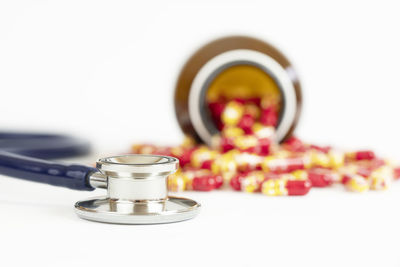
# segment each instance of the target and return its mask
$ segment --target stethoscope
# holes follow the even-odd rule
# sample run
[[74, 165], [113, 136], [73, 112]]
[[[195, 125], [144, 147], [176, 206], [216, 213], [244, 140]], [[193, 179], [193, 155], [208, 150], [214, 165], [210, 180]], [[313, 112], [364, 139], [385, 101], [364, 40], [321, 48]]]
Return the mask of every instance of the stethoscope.
[[79, 156], [89, 152], [89, 144], [83, 140], [63, 135], [10, 133], [0, 133], [0, 174], [27, 180], [78, 190], [92, 191], [96, 188], [102, 188], [107, 189], [107, 195], [103, 197], [98, 197], [76, 202], [75, 211], [80, 218], [99, 222], [125, 224], [151, 224], [176, 222], [190, 219], [197, 215], [200, 208], [200, 204], [190, 199], [168, 196], [167, 185], [167, 177], [178, 169], [179, 162], [176, 158], [164, 156], [150, 155], [126, 155], [103, 158], [98, 160], [95, 168], [83, 165], [69, 165], [48, 161], [50, 159], [55, 159], [65, 157]]
[[[107, 188], [107, 196], [76, 202], [75, 211], [79, 217], [94, 221], [127, 224], [147, 224], [175, 222], [190, 219], [199, 213], [200, 204], [190, 199], [167, 196], [167, 177], [176, 171], [179, 163], [177, 159], [172, 157], [152, 155], [127, 155], [104, 158], [97, 161], [96, 168], [79, 165], [65, 165], [45, 160], [71, 156], [77, 156], [87, 153], [89, 149], [88, 143], [78, 139], [60, 135], [5, 133], [0, 134], [0, 174], [77, 190], [85, 190], [90, 191], [96, 188]], [[278, 87], [282, 100], [279, 122], [276, 131], [277, 141], [282, 141], [292, 133], [297, 123], [301, 107], [301, 90], [299, 82], [290, 62], [274, 47], [260, 40], [243, 36], [233, 36], [218, 39], [200, 48], [185, 64], [178, 78], [175, 90], [175, 110], [178, 122], [183, 132], [206, 144], [212, 144], [212, 138], [218, 131], [205, 107], [207, 91], [214, 78], [230, 67], [240, 65], [250, 65], [258, 68], [270, 76]]]

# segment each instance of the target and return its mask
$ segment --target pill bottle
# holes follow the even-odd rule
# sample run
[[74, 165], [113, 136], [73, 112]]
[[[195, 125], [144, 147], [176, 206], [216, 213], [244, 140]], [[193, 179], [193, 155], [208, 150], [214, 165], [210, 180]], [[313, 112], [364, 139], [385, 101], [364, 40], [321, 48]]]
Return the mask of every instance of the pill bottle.
[[238, 98], [272, 96], [280, 98], [279, 116], [276, 131], [276, 138], [278, 142], [282, 142], [292, 134], [298, 121], [301, 109], [302, 100], [301, 87], [291, 63], [282, 53], [270, 44], [264, 41], [250, 37], [242, 36], [229, 36], [212, 41], [200, 48], [187, 60], [179, 74], [176, 85], [174, 99], [176, 117], [180, 126], [184, 133], [195, 138], [196, 140], [211, 145], [212, 136], [220, 132], [212, 119], [207, 105], [207, 101], [218, 98], [222, 95], [229, 98]]

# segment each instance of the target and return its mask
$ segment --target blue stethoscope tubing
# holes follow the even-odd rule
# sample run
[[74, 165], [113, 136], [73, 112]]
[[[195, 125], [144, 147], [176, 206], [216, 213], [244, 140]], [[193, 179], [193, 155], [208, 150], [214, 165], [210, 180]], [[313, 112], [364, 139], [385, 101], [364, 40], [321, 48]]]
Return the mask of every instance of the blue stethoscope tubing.
[[90, 144], [83, 140], [65, 135], [51, 134], [39, 134], [4, 132], [0, 132], [0, 174], [17, 178], [78, 190], [90, 191], [95, 189], [88, 183], [88, 178], [90, 174], [97, 171], [95, 168], [83, 165], [70, 165], [49, 161], [51, 159], [80, 156], [87, 154], [90, 150]]

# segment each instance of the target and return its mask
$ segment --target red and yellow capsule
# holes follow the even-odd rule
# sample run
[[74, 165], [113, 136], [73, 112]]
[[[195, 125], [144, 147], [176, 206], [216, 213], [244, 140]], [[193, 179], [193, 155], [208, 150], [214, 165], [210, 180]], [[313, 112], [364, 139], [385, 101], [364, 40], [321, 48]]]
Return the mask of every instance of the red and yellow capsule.
[[264, 160], [261, 165], [263, 170], [266, 172], [283, 173], [294, 172], [292, 171], [298, 170], [305, 169], [305, 159], [301, 157], [291, 158], [278, 158], [270, 156], [266, 156]]
[[308, 178], [310, 181], [313, 187], [327, 187], [333, 184], [333, 182], [338, 180], [338, 175], [333, 171], [328, 169], [320, 168], [312, 168], [307, 171], [308, 173]]
[[310, 181], [306, 180], [299, 180], [277, 179], [270, 179], [263, 182], [261, 186], [261, 190], [263, 194], [270, 196], [283, 196], [287, 195], [292, 196], [306, 195], [309, 191], [311, 187]]
[[369, 150], [360, 150], [358, 151], [346, 153], [346, 160], [354, 161], [365, 160], [372, 160], [376, 158], [375, 154], [373, 151]]

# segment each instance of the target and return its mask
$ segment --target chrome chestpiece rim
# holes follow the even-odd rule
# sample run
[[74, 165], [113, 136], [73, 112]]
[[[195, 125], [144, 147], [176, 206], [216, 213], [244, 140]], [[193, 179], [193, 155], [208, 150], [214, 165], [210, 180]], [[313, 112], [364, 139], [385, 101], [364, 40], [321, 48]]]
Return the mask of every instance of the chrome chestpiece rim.
[[96, 166], [101, 173], [93, 173], [89, 178], [89, 183], [94, 187], [103, 188], [107, 188], [107, 196], [80, 201], [75, 204], [75, 210], [78, 216], [82, 218], [94, 221], [110, 223], [127, 224], [152, 224], [176, 222], [191, 219], [199, 212], [200, 204], [195, 201], [188, 199], [168, 196], [167, 185], [167, 177], [177, 170], [179, 162], [176, 158], [164, 156], [148, 155], [125, 155], [99, 159]]

